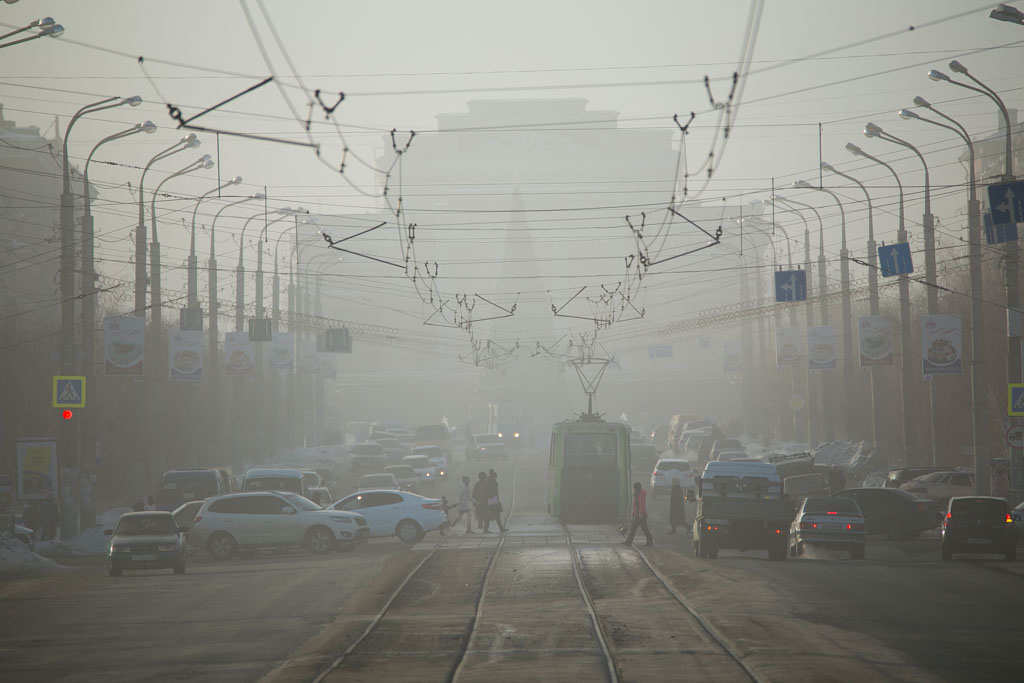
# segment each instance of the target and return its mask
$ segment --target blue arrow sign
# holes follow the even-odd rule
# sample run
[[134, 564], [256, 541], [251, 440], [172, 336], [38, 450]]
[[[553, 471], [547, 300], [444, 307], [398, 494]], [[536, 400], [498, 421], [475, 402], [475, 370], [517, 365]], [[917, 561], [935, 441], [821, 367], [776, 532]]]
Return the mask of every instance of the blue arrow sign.
[[1018, 229], [1016, 223], [1009, 223], [995, 224], [991, 215], [986, 213], [983, 217], [986, 240], [987, 244], [991, 245], [1015, 241], [1018, 241]]
[[895, 276], [912, 273], [914, 271], [909, 243], [896, 243], [888, 245], [883, 245], [878, 248], [878, 257], [883, 277]]
[[1009, 182], [993, 184], [988, 187], [989, 203], [993, 221], [997, 224], [1024, 222], [1024, 181], [1013, 181]]
[[806, 271], [802, 270], [775, 271], [775, 297], [777, 302], [788, 302], [803, 301], [807, 299]]

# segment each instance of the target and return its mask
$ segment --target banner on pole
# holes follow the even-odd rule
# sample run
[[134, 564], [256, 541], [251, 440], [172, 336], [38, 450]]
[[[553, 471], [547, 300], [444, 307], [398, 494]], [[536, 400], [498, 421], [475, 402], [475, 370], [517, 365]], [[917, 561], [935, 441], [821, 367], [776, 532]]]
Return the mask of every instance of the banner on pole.
[[198, 330], [183, 330], [179, 329], [171, 331], [169, 338], [169, 377], [170, 381], [189, 382], [200, 382], [202, 377], [203, 357], [203, 332]]
[[924, 376], [947, 374], [963, 374], [962, 324], [959, 316], [944, 314], [922, 316], [922, 364]]
[[892, 319], [879, 315], [870, 315], [859, 318], [858, 326], [860, 365], [864, 367], [887, 365], [892, 365], [894, 356], [894, 325]]
[[294, 338], [292, 333], [283, 333], [275, 332], [272, 336], [270, 352], [270, 364], [271, 368], [290, 372], [294, 370]]
[[144, 318], [132, 316], [112, 316], [104, 318], [104, 346], [105, 374], [110, 375], [134, 375], [139, 376], [143, 375], [145, 323]]
[[829, 324], [822, 326], [816, 326], [808, 328], [808, 368], [814, 370], [833, 369], [837, 367], [837, 337], [835, 328]]
[[56, 498], [57, 492], [57, 444], [55, 439], [19, 439], [16, 443], [17, 467], [17, 495], [20, 500], [52, 500]]
[[225, 359], [224, 364], [225, 374], [230, 376], [253, 375], [255, 368], [255, 349], [248, 332], [228, 332], [225, 336], [224, 351]]
[[777, 363], [778, 367], [798, 366], [801, 353], [800, 344], [800, 336], [798, 328], [776, 327]]

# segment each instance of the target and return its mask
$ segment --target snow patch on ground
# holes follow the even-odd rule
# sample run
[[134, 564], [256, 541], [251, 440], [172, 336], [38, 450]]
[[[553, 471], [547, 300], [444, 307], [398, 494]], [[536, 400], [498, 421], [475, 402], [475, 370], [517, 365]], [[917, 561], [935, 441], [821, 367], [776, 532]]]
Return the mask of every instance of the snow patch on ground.
[[103, 555], [107, 553], [109, 548], [109, 537], [104, 534], [105, 530], [113, 528], [123, 513], [131, 512], [131, 508], [125, 507], [120, 507], [107, 510], [97, 516], [97, 525], [83, 530], [81, 534], [71, 539], [59, 541], [44, 541], [36, 544], [36, 549], [39, 553], [52, 557], [56, 557], [72, 555]]
[[63, 569], [63, 567], [55, 562], [32, 551], [21, 541], [6, 534], [0, 534], [0, 575], [15, 575], [40, 573], [50, 570]]

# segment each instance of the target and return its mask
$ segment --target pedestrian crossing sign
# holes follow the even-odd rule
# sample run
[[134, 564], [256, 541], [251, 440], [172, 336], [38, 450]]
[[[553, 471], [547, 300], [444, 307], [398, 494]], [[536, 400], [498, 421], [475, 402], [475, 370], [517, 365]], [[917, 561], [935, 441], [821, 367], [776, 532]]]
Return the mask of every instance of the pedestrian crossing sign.
[[1024, 383], [1012, 383], [1008, 385], [1008, 416], [1024, 416]]
[[86, 378], [82, 376], [53, 376], [52, 391], [52, 405], [56, 408], [80, 408], [85, 406], [86, 398]]

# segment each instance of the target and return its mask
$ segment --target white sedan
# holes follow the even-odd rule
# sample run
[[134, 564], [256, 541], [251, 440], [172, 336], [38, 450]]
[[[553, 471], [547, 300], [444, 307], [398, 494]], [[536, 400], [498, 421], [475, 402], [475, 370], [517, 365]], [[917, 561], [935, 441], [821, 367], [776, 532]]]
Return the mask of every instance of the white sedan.
[[371, 537], [387, 537], [396, 536], [405, 543], [411, 545], [420, 541], [427, 532], [442, 528], [449, 521], [441, 500], [427, 497], [406, 491], [377, 489], [362, 491], [352, 494], [332, 504], [328, 509], [356, 512], [367, 520]]

